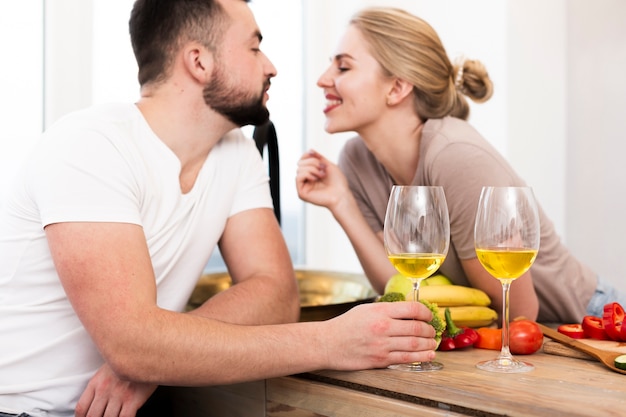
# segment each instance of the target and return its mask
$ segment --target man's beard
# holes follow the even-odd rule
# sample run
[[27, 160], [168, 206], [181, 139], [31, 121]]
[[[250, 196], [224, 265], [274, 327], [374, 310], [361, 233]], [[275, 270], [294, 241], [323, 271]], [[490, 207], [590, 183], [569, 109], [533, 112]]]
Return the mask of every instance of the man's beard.
[[203, 91], [204, 100], [207, 105], [230, 120], [232, 122], [238, 126], [253, 125], [261, 125], [269, 120], [269, 111], [263, 103], [264, 93], [270, 83], [269, 79], [264, 83], [263, 88], [258, 96], [238, 90], [228, 84], [222, 67], [218, 65], [214, 70], [210, 81], [205, 87]]

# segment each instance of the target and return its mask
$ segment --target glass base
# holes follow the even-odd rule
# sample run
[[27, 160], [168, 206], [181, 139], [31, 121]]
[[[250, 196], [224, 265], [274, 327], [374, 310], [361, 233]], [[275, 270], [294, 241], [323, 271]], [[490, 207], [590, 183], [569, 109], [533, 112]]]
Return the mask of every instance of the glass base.
[[399, 370], [403, 371], [414, 372], [426, 372], [440, 370], [443, 368], [443, 364], [436, 362], [430, 361], [432, 362], [417, 362], [406, 364], [397, 364], [388, 366], [389, 369]]
[[480, 362], [476, 364], [477, 368], [482, 370], [491, 372], [510, 373], [520, 373], [532, 371], [534, 369], [534, 365], [526, 362], [520, 361], [514, 358], [498, 357], [498, 358], [491, 360]]

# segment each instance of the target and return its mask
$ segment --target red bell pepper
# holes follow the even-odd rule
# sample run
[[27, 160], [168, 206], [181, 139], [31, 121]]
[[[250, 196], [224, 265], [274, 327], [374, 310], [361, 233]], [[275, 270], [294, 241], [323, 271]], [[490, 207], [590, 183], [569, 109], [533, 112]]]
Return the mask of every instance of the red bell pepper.
[[583, 327], [579, 322], [575, 324], [565, 324], [558, 326], [557, 331], [572, 338], [577, 339], [581, 339], [585, 337], [585, 333]]
[[443, 334], [438, 350], [447, 351], [473, 346], [478, 339], [478, 334], [474, 329], [466, 327], [458, 328], [451, 319], [451, 314], [449, 308], [445, 308], [446, 329]]
[[599, 317], [588, 315], [583, 318], [582, 325], [585, 335], [588, 338], [600, 340], [608, 340], [609, 338], [603, 324], [603, 319]]
[[626, 323], [626, 319], [622, 324], [620, 333], [620, 337], [621, 341], [626, 342], [626, 324], [623, 323]]
[[602, 319], [604, 328], [607, 334], [611, 340], [618, 341], [622, 341], [621, 336], [621, 329], [624, 318], [625, 313], [623, 308], [618, 302], [612, 302], [614, 303], [609, 303], [604, 306]]

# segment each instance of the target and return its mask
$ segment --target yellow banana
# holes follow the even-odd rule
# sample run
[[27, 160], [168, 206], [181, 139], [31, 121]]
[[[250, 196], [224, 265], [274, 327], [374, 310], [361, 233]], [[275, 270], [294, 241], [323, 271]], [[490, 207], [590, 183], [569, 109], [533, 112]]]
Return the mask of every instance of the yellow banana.
[[457, 285], [427, 285], [429, 286], [420, 287], [419, 298], [436, 304], [440, 307], [453, 306], [489, 306], [491, 303], [489, 296], [482, 290], [465, 286]]
[[[449, 307], [452, 320], [456, 326], [463, 327], [471, 327], [475, 328], [480, 327], [485, 327], [491, 325], [498, 317], [497, 311], [485, 306], [454, 306]], [[439, 306], [439, 316], [445, 321], [445, 307]]]

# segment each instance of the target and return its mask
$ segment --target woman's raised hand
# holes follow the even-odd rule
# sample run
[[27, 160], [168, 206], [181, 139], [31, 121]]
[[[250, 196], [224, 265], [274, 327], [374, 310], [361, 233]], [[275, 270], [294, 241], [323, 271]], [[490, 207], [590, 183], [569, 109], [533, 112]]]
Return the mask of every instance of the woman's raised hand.
[[336, 165], [314, 150], [310, 150], [303, 155], [298, 162], [296, 181], [296, 186], [298, 195], [302, 200], [316, 205], [325, 207], [333, 211], [334, 207], [349, 193], [348, 183], [344, 175]]

